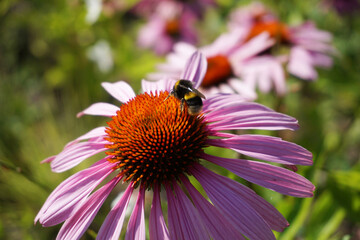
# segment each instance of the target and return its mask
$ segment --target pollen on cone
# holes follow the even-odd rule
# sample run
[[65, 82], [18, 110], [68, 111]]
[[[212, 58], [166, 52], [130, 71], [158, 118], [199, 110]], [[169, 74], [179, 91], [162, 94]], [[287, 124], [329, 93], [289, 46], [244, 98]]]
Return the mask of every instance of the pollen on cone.
[[169, 97], [169, 92], [161, 92], [155, 95], [146, 93], [137, 96], [126, 104], [122, 105], [116, 116], [112, 116], [112, 121], [108, 122], [109, 126], [106, 131], [108, 136], [105, 139], [112, 143], [106, 146], [110, 150], [106, 153], [113, 157], [109, 160], [120, 162], [117, 166], [120, 170], [119, 176], [123, 176], [126, 181], [131, 181], [136, 185], [141, 184], [148, 188], [152, 188], [156, 184], [160, 184], [169, 181], [176, 180], [182, 174], [187, 173], [190, 166], [199, 159], [208, 136], [206, 124], [203, 117], [200, 115], [193, 116], [188, 114], [187, 105], [181, 110], [180, 101], [174, 97]]

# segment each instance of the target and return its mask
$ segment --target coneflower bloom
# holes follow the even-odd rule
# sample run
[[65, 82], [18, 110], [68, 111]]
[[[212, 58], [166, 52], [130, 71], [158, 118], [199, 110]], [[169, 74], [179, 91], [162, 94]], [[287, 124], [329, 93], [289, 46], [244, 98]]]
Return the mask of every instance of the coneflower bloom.
[[251, 76], [257, 74], [259, 64], [263, 68], [271, 69], [276, 65], [280, 66], [287, 63], [287, 71], [291, 74], [299, 78], [306, 80], [314, 80], [318, 77], [315, 67], [321, 67], [328, 68], [332, 66], [332, 59], [329, 55], [335, 53], [334, 49], [331, 45], [332, 37], [330, 33], [317, 29], [313, 23], [307, 22], [298, 26], [290, 26], [278, 20], [276, 16], [273, 14], [260, 3], [255, 3], [243, 8], [239, 8], [232, 13], [229, 22], [229, 26], [231, 30], [239, 28], [247, 32], [247, 36], [242, 40], [246, 42], [259, 35], [267, 32], [276, 43], [267, 50], [261, 53], [253, 64], [249, 64], [246, 70], [250, 72], [250, 76], [254, 79], [258, 79], [259, 88], [267, 82], [263, 80], [271, 80], [270, 75], [262, 78]]
[[194, 25], [197, 17], [190, 12], [185, 11], [183, 5], [179, 3], [168, 1], [162, 1], [157, 6], [156, 11], [150, 16], [148, 22], [140, 29], [138, 37], [138, 43], [140, 47], [153, 49], [157, 54], [162, 55], [171, 51], [175, 43], [181, 41], [187, 42], [192, 44], [196, 43], [197, 39], [196, 31]]
[[[312, 165], [312, 154], [298, 145], [270, 136], [245, 134], [241, 135], [222, 132], [227, 130], [248, 129], [262, 129], [273, 130], [288, 129], [293, 130], [298, 127], [297, 120], [256, 103], [238, 102], [238, 95], [222, 94], [204, 100], [203, 112], [198, 115], [189, 115], [186, 103], [182, 109], [180, 100], [168, 94], [174, 83], [170, 80], [155, 82], [142, 81], [143, 94], [136, 95], [126, 82], [106, 83], [101, 84], [109, 93], [123, 104], [120, 108], [114, 105], [105, 103], [96, 103], [78, 114], [99, 115], [109, 117], [108, 127], [96, 128], [68, 144], [61, 153], [44, 161], [51, 163], [52, 171], [61, 172], [71, 168], [87, 158], [99, 152], [106, 152], [107, 156], [90, 167], [75, 174], [63, 182], [51, 193], [35, 219], [47, 227], [64, 222], [56, 239], [79, 239], [89, 226], [109, 194], [120, 181], [127, 185], [125, 192], [108, 214], [97, 235], [97, 239], [118, 239], [122, 229], [128, 202], [134, 191], [138, 191], [138, 196], [127, 226], [125, 239], [145, 239], [146, 234], [145, 219], [145, 195], [151, 192], [153, 195], [149, 217], [149, 239], [242, 239], [275, 239], [272, 230], [281, 231], [289, 225], [282, 215], [271, 205], [249, 188], [233, 180], [218, 174], [205, 167], [203, 163], [207, 161], [225, 168], [248, 181], [284, 194], [297, 197], [309, 197], [313, 195], [314, 187], [307, 179], [287, 169], [264, 162], [242, 159], [223, 158], [206, 153], [206, 148], [210, 146], [232, 149], [239, 153], [268, 162], [290, 165]], [[194, 87], [199, 86], [206, 71], [206, 59], [196, 52], [188, 62], [181, 78], [193, 81]], [[164, 191], [167, 199], [167, 217], [162, 213], [160, 191]], [[196, 179], [201, 185], [208, 196], [204, 197], [192, 184]], [[110, 181], [96, 188], [106, 179]]]
[[[206, 57], [208, 67], [205, 75], [200, 87], [202, 92], [207, 96], [217, 93], [237, 93], [246, 100], [250, 101], [257, 98], [254, 85], [250, 81], [246, 82], [242, 81], [242, 78], [246, 72], [247, 66], [255, 61], [254, 57], [267, 49], [275, 43], [270, 39], [268, 34], [264, 33], [242, 44], [239, 44], [246, 35], [244, 35], [248, 32], [240, 30], [222, 34], [212, 43], [199, 49]], [[151, 80], [158, 80], [166, 76], [170, 76], [174, 78], [179, 78], [182, 70], [184, 68], [186, 61], [197, 49], [192, 45], [184, 43], [179, 43], [174, 46], [174, 50], [167, 55], [167, 61], [157, 66], [158, 72], [147, 75]], [[273, 74], [271, 77], [275, 78], [274, 82], [284, 83], [281, 73], [281, 69], [273, 68], [271, 70]], [[276, 85], [279, 89], [284, 87]], [[258, 65], [258, 69], [263, 67]]]

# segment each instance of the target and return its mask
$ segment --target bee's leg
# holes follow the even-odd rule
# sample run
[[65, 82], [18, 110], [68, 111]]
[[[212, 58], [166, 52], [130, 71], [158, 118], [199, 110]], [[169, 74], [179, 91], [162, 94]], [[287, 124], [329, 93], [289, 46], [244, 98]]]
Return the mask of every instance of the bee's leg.
[[173, 96], [173, 91], [171, 91], [168, 96], [164, 99], [164, 103], [172, 94]]
[[174, 90], [171, 90], [169, 94], [164, 100], [164, 103], [170, 96], [174, 96]]
[[181, 111], [185, 110], [184, 109], [184, 104], [185, 100], [183, 98], [179, 101], [181, 102], [180, 107], [181, 107]]

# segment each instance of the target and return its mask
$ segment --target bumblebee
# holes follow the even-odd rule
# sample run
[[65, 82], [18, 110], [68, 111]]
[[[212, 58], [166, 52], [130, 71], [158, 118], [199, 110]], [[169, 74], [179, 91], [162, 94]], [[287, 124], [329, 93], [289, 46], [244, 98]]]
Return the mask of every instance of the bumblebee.
[[182, 79], [176, 82], [169, 96], [173, 96], [180, 100], [181, 102], [181, 109], [183, 110], [184, 105], [184, 101], [187, 104], [188, 108], [188, 113], [191, 115], [195, 115], [199, 114], [202, 109], [203, 104], [201, 98], [205, 99], [205, 97], [203, 94], [193, 87], [193, 85], [191, 81]]

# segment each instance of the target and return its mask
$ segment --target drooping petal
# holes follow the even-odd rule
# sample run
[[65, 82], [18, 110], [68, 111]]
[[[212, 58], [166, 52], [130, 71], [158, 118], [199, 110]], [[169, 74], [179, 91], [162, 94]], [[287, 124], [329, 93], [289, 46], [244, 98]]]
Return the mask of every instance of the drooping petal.
[[273, 61], [273, 64], [270, 66], [272, 67], [271, 72], [271, 78], [272, 78], [274, 83], [274, 87], [276, 91], [279, 95], [284, 95], [286, 92], [287, 91], [286, 87], [286, 83], [284, 70], [280, 62], [278, 61]]
[[[95, 140], [100, 140], [99, 137], [103, 137], [106, 135], [105, 130], [107, 128], [103, 127], [99, 127], [91, 130], [85, 134], [66, 144], [63, 151], [68, 148], [72, 145], [77, 143], [83, 140], [92, 139], [89, 141], [93, 142]], [[43, 162], [50, 162], [55, 159], [45, 159]], [[55, 156], [53, 156], [53, 158], [57, 157]], [[50, 158], [52, 158], [51, 156]]]
[[[201, 173], [210, 178], [210, 180], [215, 182], [215, 185], [222, 185], [224, 189], [224, 194], [229, 191], [233, 194], [237, 195], [238, 201], [243, 201], [250, 205], [266, 222], [270, 227], [272, 229], [279, 232], [283, 231], [289, 224], [285, 218], [281, 214], [278, 210], [265, 200], [258, 195], [252, 190], [233, 180], [216, 174], [208, 170]], [[221, 192], [222, 186], [220, 190]]]
[[270, 55], [264, 55], [255, 57], [243, 63], [243, 67], [239, 69], [239, 74], [247, 85], [258, 86], [259, 90], [266, 93], [270, 91], [273, 86], [278, 94], [284, 94], [286, 90], [285, 73], [282, 64], [282, 58], [278, 57], [274, 57]]
[[57, 240], [64, 239], [64, 240], [71, 239], [78, 239], [82, 236], [89, 226], [95, 217], [100, 208], [110, 193], [120, 180], [120, 178], [116, 177], [109, 182], [94, 193], [90, 196], [82, 206], [68, 219], [64, 223], [59, 232], [57, 236]]
[[180, 239], [197, 240], [208, 240], [209, 237], [201, 221], [198, 213], [191, 202], [174, 181], [173, 187], [174, 189], [174, 194], [171, 188], [167, 185], [165, 186], [168, 200], [168, 216], [170, 236], [171, 239], [182, 240]]
[[329, 56], [325, 54], [313, 52], [311, 53], [312, 57], [312, 61], [314, 65], [314, 66], [319, 67], [326, 68], [330, 68], [333, 64], [333, 59]]
[[229, 32], [222, 34], [211, 44], [201, 48], [201, 52], [202, 52], [208, 57], [218, 55], [220, 51], [222, 55], [227, 55], [225, 56], [231, 55], [231, 54], [235, 49], [239, 47], [239, 42], [240, 42], [242, 38], [244, 38], [247, 33], [246, 29], [241, 28], [237, 28]]
[[130, 200], [130, 198], [134, 188], [130, 183], [124, 194], [120, 200], [111, 210], [107, 216], [101, 227], [99, 231], [96, 239], [103, 240], [118, 240], [120, 235], [125, 216], [126, 210], [127, 207]]
[[193, 54], [187, 62], [187, 63], [183, 71], [180, 76], [180, 79], [190, 80], [190, 81], [194, 82], [194, 87], [197, 88], [199, 87], [205, 75], [207, 68], [207, 63], [206, 59], [203, 54], [197, 51]]
[[333, 37], [331, 33], [316, 28], [315, 24], [312, 22], [308, 21], [301, 25], [294, 27], [293, 27], [289, 30], [293, 31], [291, 33], [295, 39], [296, 41], [301, 40], [309, 40], [317, 42], [325, 42], [329, 43], [332, 41]]
[[119, 109], [120, 108], [112, 104], [99, 102], [91, 105], [89, 107], [82, 111], [77, 114], [77, 117], [80, 117], [84, 115], [88, 115], [103, 116], [110, 117], [116, 115], [116, 113]]
[[140, 188], [138, 198], [135, 205], [134, 209], [128, 223], [125, 239], [126, 240], [145, 240], [146, 236], [145, 229], [145, 219], [144, 214], [145, 216], [144, 210], [145, 192], [145, 188], [141, 187]]
[[51, 156], [45, 159], [40, 162], [41, 164], [45, 163], [49, 163], [53, 161], [56, 157], [56, 155], [52, 156]]
[[60, 223], [69, 218], [75, 208], [82, 204], [86, 198], [100, 182], [108, 176], [113, 170], [115, 163], [109, 163], [106, 159], [102, 159], [90, 167], [73, 175], [64, 181], [52, 192], [35, 218], [35, 222], [39, 221], [44, 226], [52, 226]]
[[86, 142], [74, 143], [70, 145], [65, 147], [63, 151], [56, 156], [51, 162], [52, 171], [57, 172], [62, 172], [72, 168], [80, 163], [84, 160], [98, 153], [102, 152], [106, 150], [105, 145], [107, 142], [101, 137], [99, 138], [95, 138], [90, 140]]
[[98, 137], [104, 136], [106, 135], [105, 130], [107, 128], [103, 127], [98, 127], [96, 128], [95, 128], [83, 135], [77, 138], [76, 141], [79, 141], [93, 138]]
[[123, 103], [125, 103], [132, 98], [134, 98], [136, 95], [133, 90], [129, 84], [123, 81], [119, 81], [114, 83], [104, 82], [101, 84], [104, 89], [112, 96], [119, 101]]
[[168, 240], [170, 239], [169, 234], [163, 215], [161, 207], [160, 196], [160, 190], [158, 185], [155, 185], [154, 189], [153, 198], [150, 215], [149, 220], [149, 232], [150, 240], [155, 240], [159, 239]]
[[208, 139], [208, 144], [219, 147], [227, 148], [232, 149], [242, 154], [262, 160], [284, 164], [293, 165], [312, 165], [312, 154], [304, 148], [300, 146], [290, 142], [285, 141], [280, 138], [268, 136], [260, 135], [252, 135], [244, 134], [242, 135], [238, 135], [231, 138], [225, 139]]
[[217, 108], [214, 108], [212, 103], [208, 104], [204, 108], [207, 112], [209, 109], [213, 109], [206, 116], [207, 121], [211, 123], [209, 126], [212, 129], [216, 131], [228, 130], [243, 129], [253, 129], [276, 130], [287, 129], [296, 130], [298, 127], [298, 122], [296, 119], [284, 114], [276, 112], [262, 105], [255, 103], [245, 102], [241, 102], [229, 103], [232, 97], [233, 96], [229, 96], [228, 102], [217, 103]]
[[270, 38], [269, 34], [267, 32], [263, 32], [265, 33], [260, 34], [249, 41], [233, 53], [230, 60], [235, 64], [232, 65], [236, 65], [237, 63], [245, 60], [256, 55], [261, 52], [270, 47], [275, 43], [274, 39]]
[[269, 226], [258, 212], [247, 202], [243, 200], [241, 195], [228, 186], [225, 185], [217, 179], [210, 177], [210, 171], [198, 164], [190, 171], [193, 175], [200, 183], [214, 205], [222, 211], [224, 215], [233, 223], [242, 234], [251, 239], [259, 239], [263, 240], [268, 239], [276, 239]]
[[236, 240], [237, 239], [245, 239], [235, 228], [230, 221], [227, 220], [220, 211], [201, 195], [196, 189], [189, 181], [186, 177], [182, 176], [181, 179], [183, 183], [188, 191], [196, 208], [197, 209], [202, 220], [206, 226], [208, 231], [213, 239], [221, 240], [221, 239], [225, 240], [230, 239]]
[[308, 180], [302, 176], [292, 171], [265, 163], [241, 159], [230, 159], [212, 156], [211, 155], [203, 154], [203, 158], [213, 163], [223, 167], [234, 173], [240, 177], [246, 180], [256, 184], [278, 192], [282, 194], [288, 195], [296, 197], [312, 197], [315, 188], [313, 184]]
[[290, 53], [290, 57], [288, 65], [288, 71], [295, 76], [305, 80], [314, 80], [316, 79], [318, 75], [313, 65], [311, 55], [310, 53], [301, 47], [297, 46], [292, 48]]
[[255, 101], [253, 100], [257, 99], [257, 94], [254, 88], [237, 78], [230, 78], [228, 82], [228, 85], [236, 91], [239, 95], [243, 97], [245, 101]]

